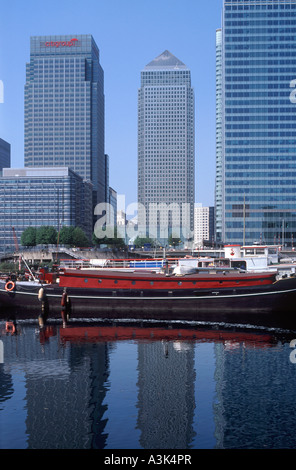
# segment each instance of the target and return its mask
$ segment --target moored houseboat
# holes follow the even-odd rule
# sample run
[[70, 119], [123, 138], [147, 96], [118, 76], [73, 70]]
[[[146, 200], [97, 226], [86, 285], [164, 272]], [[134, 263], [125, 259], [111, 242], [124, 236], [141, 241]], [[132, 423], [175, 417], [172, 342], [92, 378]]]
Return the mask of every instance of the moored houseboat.
[[293, 276], [278, 280], [275, 273], [250, 273], [230, 271], [212, 272], [207, 273], [195, 271], [180, 276], [166, 271], [153, 273], [139, 270], [127, 272], [104, 270], [63, 269], [56, 280], [54, 275], [45, 274], [38, 280], [31, 282], [0, 280], [0, 318], [35, 318], [52, 319], [63, 318], [63, 321], [76, 318], [123, 319], [211, 322], [227, 322], [261, 324], [294, 323], [296, 292], [296, 278]]

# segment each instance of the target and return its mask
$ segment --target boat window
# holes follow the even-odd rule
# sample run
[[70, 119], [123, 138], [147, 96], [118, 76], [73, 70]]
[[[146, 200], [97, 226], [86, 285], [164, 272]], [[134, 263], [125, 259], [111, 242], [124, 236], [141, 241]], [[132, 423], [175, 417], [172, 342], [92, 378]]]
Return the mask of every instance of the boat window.
[[154, 282], [152, 281], [150, 281], [150, 285], [154, 285]]
[[136, 281], [132, 281], [132, 285], [135, 285], [136, 283]]
[[88, 279], [84, 279], [84, 282], [87, 283], [88, 281]]
[[118, 280], [115, 280], [114, 283], [117, 284], [118, 282]]
[[100, 279], [99, 278], [98, 283], [102, 283], [102, 280]]
[[276, 248], [269, 248], [268, 251], [269, 254], [277, 254], [277, 252]]
[[182, 284], [181, 280], [180, 282], [179, 280], [178, 285], [181, 286]]

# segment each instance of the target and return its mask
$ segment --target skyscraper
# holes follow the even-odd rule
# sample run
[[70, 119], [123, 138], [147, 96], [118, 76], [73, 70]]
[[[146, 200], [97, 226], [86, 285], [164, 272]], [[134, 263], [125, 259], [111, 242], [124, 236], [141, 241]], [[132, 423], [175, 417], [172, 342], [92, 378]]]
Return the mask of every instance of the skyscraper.
[[30, 61], [27, 65], [26, 70], [25, 101], [25, 167], [69, 167], [84, 179], [92, 182], [94, 190], [94, 203], [107, 201], [108, 191], [106, 187], [106, 164], [104, 146], [104, 75], [99, 59], [99, 49], [91, 35], [78, 35], [74, 36], [37, 36], [31, 38]]
[[223, 168], [222, 161], [223, 157], [222, 142], [222, 31], [220, 29], [216, 31], [216, 170], [215, 193], [215, 225], [216, 241], [221, 242], [223, 230], [222, 223], [222, 199], [223, 189], [222, 174]]
[[9, 143], [4, 140], [0, 138], [0, 171], [4, 168], [9, 168], [11, 163], [11, 146]]
[[217, 239], [224, 242], [247, 243], [259, 242], [266, 243], [283, 242], [290, 245], [296, 237], [296, 207], [295, 203], [296, 189], [296, 106], [294, 98], [296, 73], [296, 35], [296, 0], [224, 0], [222, 32], [217, 31], [217, 122], [216, 227]]
[[140, 204], [139, 213], [139, 224], [146, 226], [148, 234], [165, 242], [165, 230], [158, 230], [165, 227], [171, 233], [178, 229], [178, 221], [185, 226], [186, 212], [185, 207], [189, 208], [187, 220], [187, 226], [193, 230], [195, 188], [194, 109], [194, 92], [191, 86], [191, 73], [187, 66], [167, 50], [147, 65], [141, 73], [141, 87], [138, 93], [138, 200]]

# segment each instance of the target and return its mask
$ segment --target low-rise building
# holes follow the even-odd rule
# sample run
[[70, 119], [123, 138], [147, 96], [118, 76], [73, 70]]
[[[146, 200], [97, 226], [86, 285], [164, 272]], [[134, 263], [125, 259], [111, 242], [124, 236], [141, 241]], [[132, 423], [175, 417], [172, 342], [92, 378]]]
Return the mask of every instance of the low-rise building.
[[93, 233], [92, 184], [85, 181], [73, 171], [66, 167], [39, 168], [38, 167], [17, 169], [5, 168], [0, 179], [0, 252], [6, 251], [14, 248], [13, 226], [19, 245], [23, 231], [28, 227], [53, 226], [58, 230], [63, 226], [73, 226], [81, 227], [90, 240]]

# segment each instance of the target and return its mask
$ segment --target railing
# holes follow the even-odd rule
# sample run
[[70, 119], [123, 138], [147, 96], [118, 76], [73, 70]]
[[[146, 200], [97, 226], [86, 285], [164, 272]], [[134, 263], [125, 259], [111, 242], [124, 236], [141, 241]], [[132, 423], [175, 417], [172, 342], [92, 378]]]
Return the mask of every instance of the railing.
[[60, 251], [63, 253], [65, 253], [74, 258], [78, 260], [80, 260], [80, 258], [79, 254], [77, 254], [71, 250], [67, 248], [62, 247], [64, 248], [60, 248]]
[[141, 260], [135, 259], [81, 259], [77, 260], [71, 259], [64, 259], [60, 260], [60, 268], [93, 269], [130, 269], [155, 269], [157, 270], [163, 268], [167, 261], [171, 265], [177, 263], [178, 260], [174, 258], [165, 259], [161, 258], [156, 259], [145, 259]]

